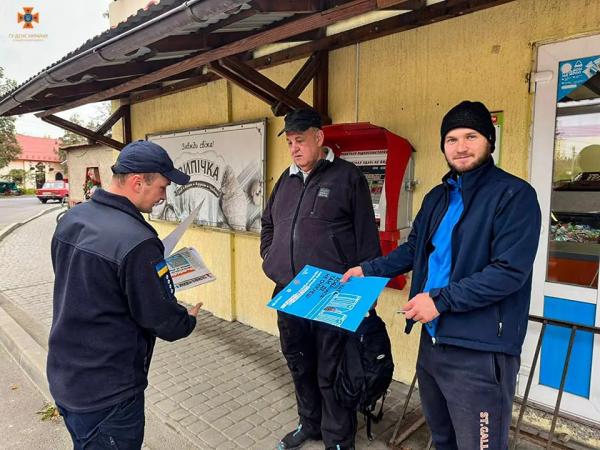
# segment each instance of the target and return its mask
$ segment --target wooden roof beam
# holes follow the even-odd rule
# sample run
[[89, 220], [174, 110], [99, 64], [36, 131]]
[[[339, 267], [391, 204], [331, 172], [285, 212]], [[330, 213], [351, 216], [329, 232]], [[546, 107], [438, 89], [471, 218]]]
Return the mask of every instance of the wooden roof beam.
[[121, 119], [127, 110], [129, 105], [122, 105], [107, 118], [105, 122], [98, 127], [94, 132], [101, 135], [105, 135], [108, 130], [120, 119]]
[[[40, 110], [40, 104], [34, 101], [33, 106], [31, 102], [24, 102], [18, 107], [14, 109], [14, 115], [18, 115], [30, 113], [34, 113]], [[67, 101], [75, 100], [79, 97], [70, 97], [54, 98], [54, 97], [44, 102], [44, 108], [48, 108], [48, 109], [59, 106], [63, 104]], [[126, 94], [122, 94], [109, 98], [106, 100], [128, 99], [130, 95]]]
[[276, 12], [279, 13], [283, 12], [290, 13], [314, 13], [322, 10], [321, 5], [321, 0], [254, 0], [252, 3], [255, 9], [263, 13], [272, 13]]
[[270, 94], [268, 91], [261, 89], [243, 77], [223, 66], [218, 60], [209, 64], [209, 69], [222, 78], [227, 80], [253, 95], [269, 105], [273, 105], [277, 100], [277, 98]]
[[[448, 7], [443, 3], [434, 4], [425, 8], [366, 25], [330, 36], [325, 36], [319, 39], [254, 59], [246, 62], [250, 67], [261, 69], [278, 65], [304, 58], [319, 50], [333, 50], [357, 43], [408, 30], [449, 19], [460, 14], [464, 14], [510, 2], [515, 0], [464, 0], [459, 2], [459, 12], [453, 9], [451, 13]], [[209, 72], [209, 74], [175, 83], [157, 90], [133, 94], [130, 99], [134, 102], [140, 102], [194, 88], [218, 79], [218, 75]]]
[[378, 9], [408, 10], [415, 10], [423, 8], [426, 6], [426, 0], [377, 0]]
[[[123, 61], [125, 55], [149, 44], [165, 34], [165, 30], [175, 32], [197, 26], [199, 20], [211, 20], [218, 21], [225, 14], [231, 14], [238, 8], [242, 8], [247, 4], [247, 0], [212, 0], [208, 1], [191, 1], [171, 9], [163, 14], [158, 12], [157, 20], [146, 21], [132, 28], [126, 27], [127, 31], [115, 39], [92, 39], [89, 45], [94, 47], [83, 46], [75, 52], [67, 55], [59, 62], [54, 64], [0, 99], [0, 114], [4, 116], [18, 114], [19, 105], [28, 101], [32, 97], [47, 88], [55, 82], [61, 82], [70, 77], [77, 75], [100, 65], [104, 65], [106, 61]], [[44, 104], [38, 104], [35, 111], [48, 107]], [[109, 33], [106, 37], [113, 35]]]
[[333, 50], [345, 47], [359, 42], [363, 42], [400, 32], [413, 29], [492, 7], [512, 2], [513, 0], [453, 0], [449, 3], [445, 2], [433, 4], [422, 9], [395, 16], [322, 38], [314, 41], [299, 45], [257, 58], [247, 63], [253, 67], [260, 68], [270, 67], [303, 58], [319, 50]]
[[298, 35], [287, 38], [278, 42], [291, 42], [310, 41], [315, 40], [321, 38], [324, 34], [322, 29], [315, 29]]
[[[314, 77], [318, 70], [321, 62], [320, 53], [312, 54], [305, 63], [289, 83], [285, 89], [287, 93], [295, 97], [299, 97], [306, 87]], [[276, 105], [272, 106], [272, 110], [275, 116], [281, 116], [286, 114], [290, 110], [289, 106], [282, 102], [278, 102]]]
[[338, 21], [357, 16], [376, 9], [376, 0], [355, 0], [346, 4], [304, 17], [272, 29], [261, 32], [255, 35], [200, 54], [180, 62], [98, 93], [70, 102], [55, 108], [38, 113], [38, 117], [46, 116], [86, 104], [102, 101], [110, 97], [135, 90], [143, 86], [208, 63], [216, 60], [243, 52], [302, 33], [315, 29], [327, 26]]
[[[148, 46], [152, 50], [154, 54], [183, 51], [204, 51], [212, 49], [243, 39], [253, 36], [257, 31], [234, 31], [230, 32], [196, 33], [192, 34], [169, 36], [154, 43]], [[317, 29], [284, 39], [283, 42], [292, 42], [313, 40], [321, 37], [322, 31]]]
[[50, 115], [40, 118], [44, 121], [51, 124], [84, 137], [95, 142], [101, 143], [117, 150], [121, 150], [124, 146], [124, 144], [113, 139], [94, 132], [94, 131], [81, 126], [54, 115]]
[[244, 63], [232, 57], [228, 57], [210, 64], [210, 69], [226, 79], [236, 84], [267, 103], [273, 108], [280, 103], [286, 106], [287, 110], [299, 108], [310, 107], [305, 102], [301, 100], [295, 95], [291, 94], [276, 83]]

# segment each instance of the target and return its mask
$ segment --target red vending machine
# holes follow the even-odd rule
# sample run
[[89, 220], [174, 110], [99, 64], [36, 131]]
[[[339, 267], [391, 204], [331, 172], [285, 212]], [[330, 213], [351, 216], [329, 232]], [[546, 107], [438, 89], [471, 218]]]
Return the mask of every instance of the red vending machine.
[[[407, 140], [381, 127], [366, 122], [362, 123], [338, 124], [323, 127], [325, 138], [324, 144], [332, 149], [336, 156], [352, 162], [362, 170], [369, 184], [376, 219], [378, 223], [381, 248], [384, 255], [388, 254], [407, 238], [410, 231], [412, 211], [413, 170], [412, 147]], [[406, 283], [406, 279], [402, 274], [389, 282], [388, 287], [402, 289]]]

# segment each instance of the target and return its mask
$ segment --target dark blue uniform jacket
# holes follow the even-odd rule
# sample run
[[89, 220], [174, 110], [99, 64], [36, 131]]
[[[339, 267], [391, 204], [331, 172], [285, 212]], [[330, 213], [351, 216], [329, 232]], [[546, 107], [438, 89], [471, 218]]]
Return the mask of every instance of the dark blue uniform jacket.
[[187, 336], [195, 327], [196, 319], [188, 314], [186, 308], [176, 303], [172, 281], [163, 257], [164, 248], [155, 231], [128, 199], [99, 189], [89, 201], [72, 209], [60, 221], [52, 240], [51, 254], [55, 275], [53, 321], [50, 333], [47, 372], [50, 390], [56, 402], [68, 410], [76, 412], [88, 412], [114, 405], [144, 390], [147, 385], [147, 375], [156, 336], [171, 341]]
[[[437, 325], [436, 342], [474, 349], [519, 355], [526, 332], [531, 291], [532, 267], [538, 244], [540, 228], [540, 210], [535, 191], [528, 183], [496, 167], [491, 157], [485, 164], [462, 175], [462, 190], [464, 209], [452, 233], [452, 253], [449, 285], [438, 289], [432, 289], [429, 293], [441, 315]], [[361, 264], [365, 276], [394, 276], [413, 270], [410, 298], [423, 291], [427, 278], [428, 258], [433, 250], [432, 238], [448, 207], [449, 198], [448, 173], [440, 184], [426, 195], [407, 242], [386, 256]], [[413, 322], [408, 321], [406, 331], [410, 332]]]

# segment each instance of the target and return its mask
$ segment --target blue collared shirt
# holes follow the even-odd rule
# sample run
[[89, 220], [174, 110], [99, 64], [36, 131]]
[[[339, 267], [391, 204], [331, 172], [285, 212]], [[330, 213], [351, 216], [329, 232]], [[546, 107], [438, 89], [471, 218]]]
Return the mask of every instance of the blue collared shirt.
[[[457, 180], [450, 178], [447, 181], [450, 187], [449, 206], [434, 235], [432, 241], [434, 248], [428, 259], [428, 277], [423, 292], [428, 292], [432, 289], [445, 287], [449, 284], [452, 259], [452, 234], [454, 228], [461, 216], [464, 208], [462, 196], [462, 180], [459, 176]], [[435, 337], [438, 319], [437, 318], [426, 324], [426, 329], [432, 337]]]

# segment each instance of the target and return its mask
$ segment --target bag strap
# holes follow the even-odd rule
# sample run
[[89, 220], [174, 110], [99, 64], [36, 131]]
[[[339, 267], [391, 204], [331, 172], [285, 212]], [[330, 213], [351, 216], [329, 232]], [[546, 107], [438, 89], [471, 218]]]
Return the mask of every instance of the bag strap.
[[370, 442], [374, 440], [371, 429], [372, 427], [372, 423], [379, 423], [383, 417], [383, 412], [384, 402], [388, 393], [387, 391], [383, 394], [379, 412], [374, 416], [370, 410], [364, 413], [366, 424], [366, 431], [367, 437]]
[[366, 429], [367, 437], [369, 441], [373, 441], [374, 439], [371, 429], [372, 418], [371, 414], [365, 414], [366, 425]]
[[373, 421], [376, 423], [377, 423], [381, 420], [383, 416], [383, 412], [384, 402], [388, 393], [387, 391], [383, 394], [380, 408], [380, 409], [377, 415], [373, 417]]

